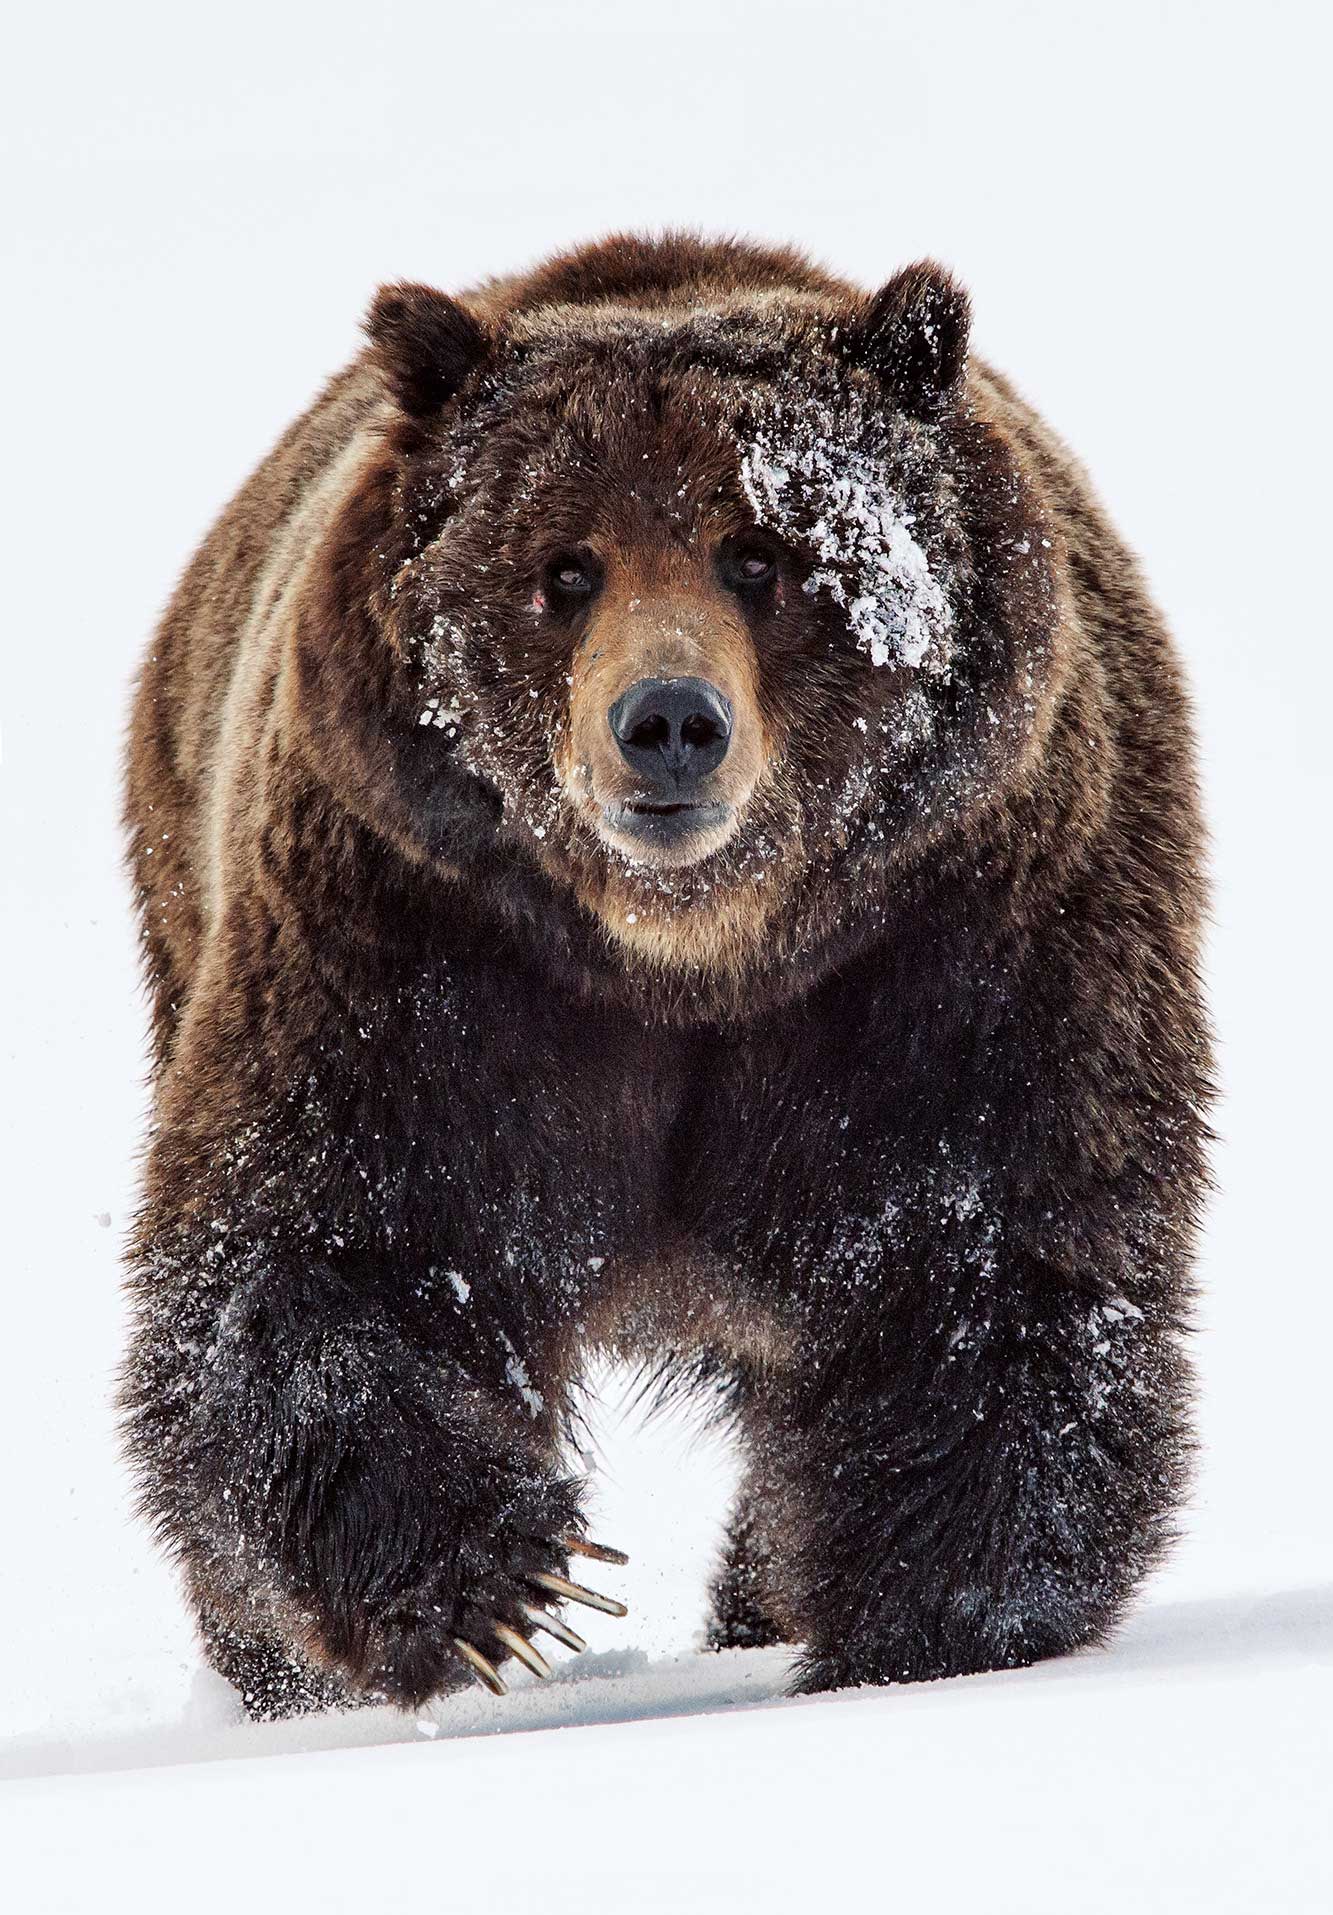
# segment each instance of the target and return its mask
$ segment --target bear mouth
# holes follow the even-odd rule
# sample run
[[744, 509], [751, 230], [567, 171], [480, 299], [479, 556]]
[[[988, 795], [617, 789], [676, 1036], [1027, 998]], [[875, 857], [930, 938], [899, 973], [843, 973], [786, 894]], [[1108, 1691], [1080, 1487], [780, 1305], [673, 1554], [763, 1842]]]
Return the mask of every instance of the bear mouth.
[[622, 842], [627, 839], [646, 847], [679, 845], [692, 838], [712, 838], [732, 820], [732, 806], [720, 800], [693, 800], [659, 801], [636, 799], [603, 805], [603, 816], [608, 829]]

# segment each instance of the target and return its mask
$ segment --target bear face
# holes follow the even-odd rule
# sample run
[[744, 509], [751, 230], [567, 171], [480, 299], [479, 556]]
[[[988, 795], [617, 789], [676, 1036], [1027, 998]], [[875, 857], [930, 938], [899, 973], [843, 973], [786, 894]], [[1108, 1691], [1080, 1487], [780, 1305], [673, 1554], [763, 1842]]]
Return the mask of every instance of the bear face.
[[[396, 515], [400, 538], [387, 615], [444, 791], [473, 780], [498, 797], [504, 828], [624, 946], [660, 965], [741, 969], [778, 943], [799, 944], [800, 899], [817, 872], [851, 879], [920, 849], [930, 835], [1022, 774], [1038, 745], [1062, 651], [1052, 536], [1004, 444], [972, 415], [965, 378], [967, 302], [936, 268], [910, 268], [859, 308], [798, 291], [657, 311], [610, 304], [513, 313], [493, 334], [443, 295], [411, 287], [381, 294], [369, 326], [400, 411]], [[841, 888], [820, 883], [824, 908]]]

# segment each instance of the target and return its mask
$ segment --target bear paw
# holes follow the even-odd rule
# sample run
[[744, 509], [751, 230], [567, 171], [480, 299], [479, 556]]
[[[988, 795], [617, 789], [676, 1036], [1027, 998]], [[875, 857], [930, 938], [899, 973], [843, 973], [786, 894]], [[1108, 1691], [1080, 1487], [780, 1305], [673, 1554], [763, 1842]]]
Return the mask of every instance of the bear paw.
[[625, 1554], [569, 1533], [550, 1539], [512, 1538], [502, 1561], [480, 1562], [481, 1551], [469, 1548], [452, 1574], [427, 1577], [370, 1615], [363, 1611], [355, 1624], [317, 1626], [307, 1651], [369, 1698], [415, 1708], [433, 1696], [457, 1688], [470, 1675], [497, 1696], [508, 1690], [497, 1665], [512, 1656], [542, 1679], [552, 1674], [551, 1666], [530, 1638], [540, 1630], [579, 1653], [587, 1643], [552, 1610], [557, 1603], [577, 1603], [618, 1617], [628, 1614], [626, 1605], [569, 1579], [546, 1565], [574, 1554], [617, 1565], [629, 1561]]
[[[529, 1570], [526, 1579], [540, 1599], [536, 1602], [520, 1601], [523, 1622], [535, 1632], [541, 1629], [579, 1654], [587, 1647], [585, 1640], [544, 1606], [544, 1600], [571, 1601], [620, 1618], [627, 1614], [627, 1605], [548, 1570]], [[520, 1630], [498, 1617], [483, 1618], [484, 1631], [500, 1645], [501, 1655], [511, 1654], [542, 1679], [552, 1674], [550, 1663]], [[476, 1678], [495, 1695], [505, 1694], [508, 1687], [491, 1660], [471, 1640], [456, 1636], [452, 1645]], [[622, 1566], [630, 1560], [624, 1552], [570, 1535], [558, 1538], [558, 1546], [566, 1552]]]

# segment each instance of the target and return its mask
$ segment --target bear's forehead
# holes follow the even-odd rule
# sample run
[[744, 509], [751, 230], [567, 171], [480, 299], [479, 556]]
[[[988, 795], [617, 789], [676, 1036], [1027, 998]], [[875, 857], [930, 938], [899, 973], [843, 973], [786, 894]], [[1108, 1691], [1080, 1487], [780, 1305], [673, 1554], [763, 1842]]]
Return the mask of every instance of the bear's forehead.
[[637, 313], [610, 326], [560, 332], [520, 364], [517, 378], [503, 384], [504, 418], [492, 450], [518, 514], [556, 504], [562, 512], [623, 537], [648, 523], [683, 529], [739, 530], [756, 520], [790, 536], [809, 531], [827, 559], [850, 544], [864, 547], [868, 517], [878, 526], [910, 519], [914, 509], [933, 504], [946, 477], [932, 441], [888, 404], [881, 388], [836, 362], [818, 340], [796, 337], [785, 354], [774, 355], [768, 335], [738, 325], [728, 330], [728, 357], [699, 348], [698, 325], [677, 316], [659, 328]]
[[491, 451], [498, 465], [520, 471], [533, 496], [551, 486], [581, 485], [589, 494], [611, 491], [618, 501], [653, 500], [657, 505], [743, 498], [753, 491], [745, 476], [759, 446], [791, 448], [793, 470], [808, 465], [812, 452], [895, 461], [895, 433], [883, 395], [835, 358], [828, 344], [837, 327], [784, 327], [758, 323], [750, 310], [734, 314], [631, 314], [561, 327], [521, 341], [494, 385]]
[[646, 521], [680, 524], [735, 520], [744, 509], [743, 463], [757, 417], [772, 414], [773, 402], [751, 379], [742, 381], [678, 362], [664, 365], [567, 365], [513, 392], [493, 435], [486, 435], [478, 451], [496, 476], [515, 520], [559, 508], [623, 532]]
[[743, 480], [744, 446], [726, 406], [704, 406], [679, 394], [639, 390], [635, 392], [606, 392], [588, 407], [572, 406], [565, 422], [567, 430], [554, 436], [541, 462], [544, 472], [533, 485], [533, 503], [549, 502], [553, 494], [583, 516], [588, 537], [620, 544], [649, 540], [666, 531], [717, 532], [743, 525], [748, 517]]

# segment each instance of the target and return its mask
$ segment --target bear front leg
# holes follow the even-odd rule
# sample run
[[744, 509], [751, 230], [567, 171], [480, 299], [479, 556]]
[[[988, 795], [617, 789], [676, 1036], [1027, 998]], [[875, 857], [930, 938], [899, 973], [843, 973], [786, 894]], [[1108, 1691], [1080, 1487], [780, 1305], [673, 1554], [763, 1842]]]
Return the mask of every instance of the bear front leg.
[[705, 1631], [705, 1646], [714, 1650], [771, 1646], [783, 1639], [769, 1612], [771, 1602], [772, 1552], [764, 1534], [754, 1494], [747, 1488], [741, 1492], [729, 1518], [721, 1560], [709, 1587], [709, 1616]]
[[479, 1385], [443, 1350], [426, 1345], [354, 1280], [328, 1268], [254, 1270], [232, 1289], [210, 1332], [186, 1323], [195, 1289], [178, 1278], [141, 1321], [126, 1395], [131, 1441], [149, 1511], [187, 1573], [213, 1660], [255, 1693], [256, 1713], [274, 1714], [340, 1699], [340, 1691], [412, 1706], [477, 1674], [492, 1685], [494, 1667], [525, 1642], [553, 1595], [547, 1578], [564, 1576], [582, 1528], [577, 1489], [556, 1467], [550, 1434], [519, 1404]]
[[1024, 1666], [1101, 1639], [1168, 1540], [1190, 1450], [1184, 1420], [1186, 1380], [1173, 1313], [1016, 1256], [1007, 1263], [991, 1244], [975, 1258], [972, 1284], [920, 1269], [887, 1305], [843, 1320], [799, 1382], [747, 1410], [747, 1431], [756, 1462], [774, 1490], [765, 1523], [778, 1548], [773, 1572], [780, 1612], [805, 1644], [795, 1684], [797, 1693]]

